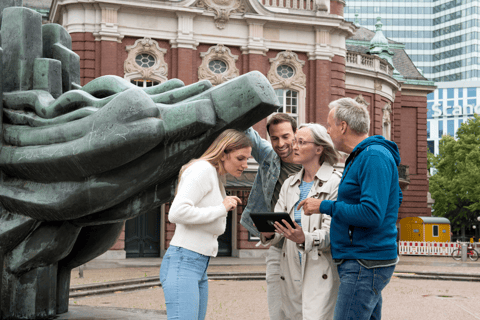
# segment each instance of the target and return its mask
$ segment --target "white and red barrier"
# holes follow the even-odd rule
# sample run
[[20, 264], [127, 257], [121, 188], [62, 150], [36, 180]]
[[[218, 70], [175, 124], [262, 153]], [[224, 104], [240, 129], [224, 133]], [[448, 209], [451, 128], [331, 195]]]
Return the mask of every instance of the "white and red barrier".
[[460, 244], [455, 242], [426, 242], [404, 241], [399, 241], [398, 243], [400, 255], [413, 255], [436, 256], [449, 256], [456, 249], [460, 247]]

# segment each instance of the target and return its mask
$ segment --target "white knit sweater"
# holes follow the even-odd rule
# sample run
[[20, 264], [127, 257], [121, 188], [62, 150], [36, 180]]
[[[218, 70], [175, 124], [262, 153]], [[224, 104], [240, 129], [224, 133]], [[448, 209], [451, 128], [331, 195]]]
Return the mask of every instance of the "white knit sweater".
[[200, 160], [195, 162], [188, 168], [184, 172], [181, 177], [176, 195], [170, 208], [169, 217], [169, 221], [176, 224], [175, 234], [169, 244], [180, 247], [208, 256], [216, 256], [218, 251], [217, 237], [225, 232], [227, 212], [222, 202], [226, 195], [224, 187], [220, 180], [216, 170], [208, 161]]

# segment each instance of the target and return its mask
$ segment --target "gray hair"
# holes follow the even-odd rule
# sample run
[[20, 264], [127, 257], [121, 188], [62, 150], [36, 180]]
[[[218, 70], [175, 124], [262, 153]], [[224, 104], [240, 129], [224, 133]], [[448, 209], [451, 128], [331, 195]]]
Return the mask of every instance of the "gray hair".
[[304, 128], [309, 128], [313, 139], [315, 144], [323, 147], [323, 151], [319, 161], [320, 165], [326, 161], [333, 166], [338, 162], [340, 158], [340, 154], [338, 152], [334, 147], [333, 142], [325, 127], [319, 124], [313, 123], [307, 123], [299, 125], [299, 129]]
[[330, 109], [335, 109], [334, 114], [334, 118], [338, 126], [341, 121], [345, 121], [348, 125], [355, 133], [360, 134], [368, 134], [370, 126], [370, 118], [369, 113], [367, 109], [364, 105], [360, 104], [351, 98], [341, 98], [330, 103], [329, 106]]

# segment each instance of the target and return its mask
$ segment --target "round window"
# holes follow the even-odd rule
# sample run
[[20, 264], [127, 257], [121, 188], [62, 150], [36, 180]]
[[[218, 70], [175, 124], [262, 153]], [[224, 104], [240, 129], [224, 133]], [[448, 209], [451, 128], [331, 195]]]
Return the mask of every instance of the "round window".
[[211, 71], [216, 74], [219, 74], [224, 73], [227, 69], [227, 65], [224, 61], [220, 60], [213, 60], [209, 62], [208, 66], [210, 71]]
[[294, 69], [291, 67], [287, 65], [281, 65], [277, 67], [277, 74], [281, 77], [286, 79], [294, 76]]
[[143, 68], [147, 68], [152, 67], [155, 63], [155, 59], [152, 55], [144, 53], [136, 56], [135, 60], [138, 65]]

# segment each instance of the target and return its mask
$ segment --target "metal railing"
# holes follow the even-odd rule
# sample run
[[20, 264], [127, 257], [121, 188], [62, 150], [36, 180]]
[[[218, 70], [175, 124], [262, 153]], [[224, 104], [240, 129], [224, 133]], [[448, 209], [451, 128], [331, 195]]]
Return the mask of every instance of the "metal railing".
[[399, 253], [401, 255], [413, 255], [436, 256], [449, 256], [456, 249], [460, 247], [460, 243], [452, 242], [427, 242], [405, 241], [398, 241]]

